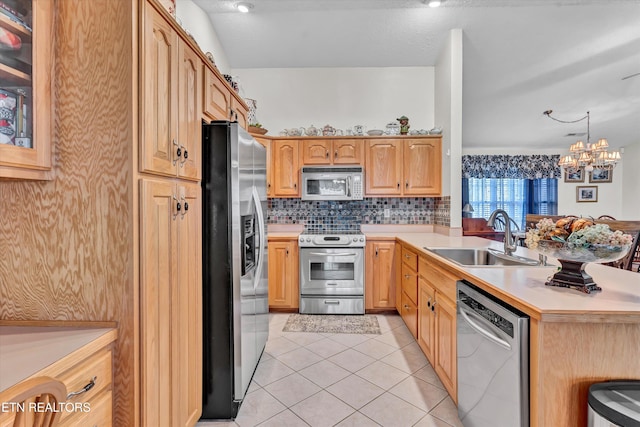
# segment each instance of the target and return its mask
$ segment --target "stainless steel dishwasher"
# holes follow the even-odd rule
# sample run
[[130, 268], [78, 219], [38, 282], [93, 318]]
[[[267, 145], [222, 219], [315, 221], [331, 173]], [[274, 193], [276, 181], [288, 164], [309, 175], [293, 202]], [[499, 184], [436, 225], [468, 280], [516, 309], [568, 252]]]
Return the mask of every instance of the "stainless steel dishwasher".
[[457, 358], [458, 380], [458, 411], [459, 417], [465, 427], [529, 427], [529, 317], [466, 281], [459, 281], [457, 285]]

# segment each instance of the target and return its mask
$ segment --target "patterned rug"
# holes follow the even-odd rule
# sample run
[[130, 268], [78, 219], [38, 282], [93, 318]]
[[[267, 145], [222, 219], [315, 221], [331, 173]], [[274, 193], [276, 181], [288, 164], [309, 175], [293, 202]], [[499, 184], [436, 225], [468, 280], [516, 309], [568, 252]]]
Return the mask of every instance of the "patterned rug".
[[290, 314], [282, 332], [305, 332], [328, 333], [376, 334], [381, 334], [381, 332], [376, 315], [322, 315]]

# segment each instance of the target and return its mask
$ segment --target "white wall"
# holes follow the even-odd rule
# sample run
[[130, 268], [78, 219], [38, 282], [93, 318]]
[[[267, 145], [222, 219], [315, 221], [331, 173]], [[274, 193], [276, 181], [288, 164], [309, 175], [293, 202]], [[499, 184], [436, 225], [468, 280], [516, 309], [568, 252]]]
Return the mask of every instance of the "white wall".
[[616, 169], [613, 176], [615, 181], [617, 175], [622, 175], [623, 179], [621, 194], [622, 204], [620, 219], [629, 220], [640, 220], [640, 142], [624, 147], [623, 160], [628, 166], [621, 171]]
[[462, 130], [462, 53], [463, 45], [462, 30], [456, 29], [450, 31], [447, 41], [439, 55], [436, 63], [435, 80], [435, 124], [443, 129], [443, 157], [442, 162], [443, 170], [442, 195], [451, 195], [450, 206], [450, 228], [461, 227], [461, 172]]
[[226, 54], [220, 43], [217, 35], [207, 14], [198, 6], [190, 0], [177, 0], [176, 5], [176, 19], [184, 29], [191, 33], [204, 53], [209, 52], [213, 54], [216, 65], [220, 72], [224, 74], [229, 74], [230, 67], [227, 58]]
[[409, 117], [412, 130], [434, 128], [434, 67], [389, 67], [385, 68], [289, 68], [267, 69], [233, 69], [232, 74], [240, 80], [241, 96], [257, 100], [257, 118], [268, 131], [268, 135], [278, 135], [283, 129], [314, 126], [321, 127], [327, 124], [344, 130], [358, 124], [366, 126], [367, 130], [384, 128], [386, 124], [403, 115]]

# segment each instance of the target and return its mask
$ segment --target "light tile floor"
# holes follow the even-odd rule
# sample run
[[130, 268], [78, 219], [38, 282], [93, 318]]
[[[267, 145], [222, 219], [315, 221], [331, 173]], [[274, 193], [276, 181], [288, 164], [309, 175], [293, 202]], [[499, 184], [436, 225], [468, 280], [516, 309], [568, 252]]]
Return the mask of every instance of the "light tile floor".
[[303, 333], [282, 332], [288, 314], [271, 313], [270, 318], [270, 334], [265, 350], [235, 422], [198, 422], [198, 427], [231, 427], [272, 426], [276, 427], [319, 426], [344, 426], [365, 427], [370, 426], [463, 427], [457, 416], [457, 409], [426, 358], [399, 316], [395, 315], [377, 315], [382, 335]]

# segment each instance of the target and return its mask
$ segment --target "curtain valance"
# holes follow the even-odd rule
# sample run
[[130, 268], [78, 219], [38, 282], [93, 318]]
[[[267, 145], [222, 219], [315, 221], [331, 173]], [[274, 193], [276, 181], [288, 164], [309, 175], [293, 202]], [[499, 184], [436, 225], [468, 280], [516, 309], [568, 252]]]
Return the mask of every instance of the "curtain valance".
[[561, 168], [557, 165], [561, 155], [462, 155], [462, 178], [501, 178], [524, 179], [557, 178], [561, 178]]

